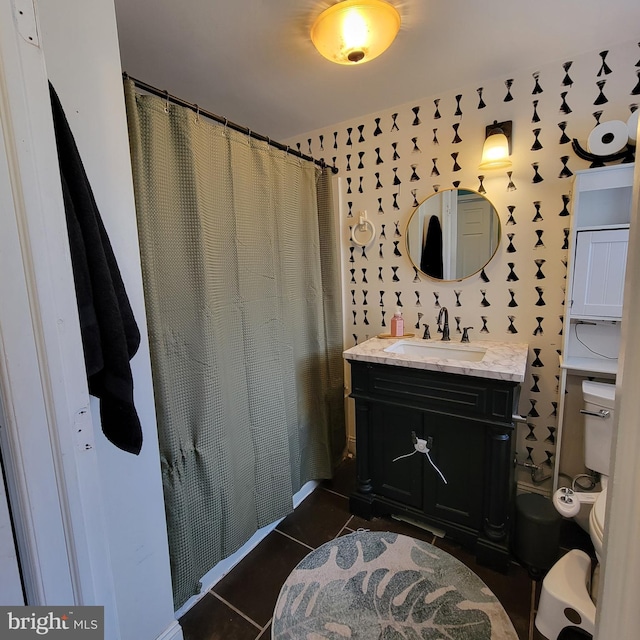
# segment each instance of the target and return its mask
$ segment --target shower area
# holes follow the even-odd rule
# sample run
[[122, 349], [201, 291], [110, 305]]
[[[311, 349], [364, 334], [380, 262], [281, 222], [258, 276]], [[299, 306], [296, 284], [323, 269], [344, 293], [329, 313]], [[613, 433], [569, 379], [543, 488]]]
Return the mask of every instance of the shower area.
[[330, 170], [208, 117], [199, 110], [159, 96], [141, 93], [133, 79], [125, 77], [125, 94], [148, 325], [175, 608], [200, 591], [200, 579], [216, 564], [237, 550], [258, 530], [292, 511], [292, 496], [309, 480], [329, 478], [345, 447], [339, 242], [335, 229]]

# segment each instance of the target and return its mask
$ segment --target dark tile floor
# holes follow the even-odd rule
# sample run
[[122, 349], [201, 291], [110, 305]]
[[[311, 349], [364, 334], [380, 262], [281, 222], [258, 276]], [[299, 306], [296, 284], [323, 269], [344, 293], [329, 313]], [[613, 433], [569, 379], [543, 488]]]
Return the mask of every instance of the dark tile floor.
[[[257, 546], [180, 619], [185, 640], [269, 640], [271, 636], [271, 617], [281, 586], [294, 567], [312, 550], [335, 537], [361, 528], [392, 531], [430, 542], [456, 557], [473, 570], [487, 585], [501, 602], [511, 619], [520, 640], [544, 640], [533, 625], [540, 585], [531, 579], [525, 569], [514, 562], [507, 576], [476, 564], [473, 554], [446, 538], [438, 538], [423, 529], [387, 518], [377, 518], [369, 521], [350, 515], [348, 508], [348, 497], [355, 485], [355, 465], [353, 460], [346, 460], [338, 470], [333, 480], [325, 482], [315, 490]], [[585, 540], [581, 532], [569, 528], [563, 535], [562, 546], [584, 548]]]

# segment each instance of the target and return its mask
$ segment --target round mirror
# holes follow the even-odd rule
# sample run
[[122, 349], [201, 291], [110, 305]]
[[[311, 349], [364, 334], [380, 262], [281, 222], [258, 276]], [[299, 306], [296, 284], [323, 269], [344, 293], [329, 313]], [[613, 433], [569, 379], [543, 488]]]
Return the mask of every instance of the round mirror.
[[491, 260], [497, 249], [501, 234], [499, 217], [496, 210], [489, 200], [479, 193], [468, 189], [450, 189], [437, 192], [426, 199], [415, 209], [409, 220], [405, 236], [408, 254], [415, 267], [429, 277], [440, 280], [461, 280], [478, 272]]

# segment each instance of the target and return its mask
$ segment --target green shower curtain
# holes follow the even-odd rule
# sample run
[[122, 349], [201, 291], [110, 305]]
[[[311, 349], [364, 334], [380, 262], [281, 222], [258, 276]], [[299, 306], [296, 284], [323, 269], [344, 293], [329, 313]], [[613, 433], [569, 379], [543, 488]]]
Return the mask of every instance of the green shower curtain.
[[125, 80], [125, 90], [151, 352], [175, 603], [176, 609], [200, 589], [199, 579], [217, 563], [239, 548], [257, 530], [292, 511], [292, 495], [309, 479], [328, 478], [345, 447], [343, 399], [342, 320], [337, 241], [332, 220], [331, 179], [326, 170], [153, 96], [137, 94], [132, 80]]

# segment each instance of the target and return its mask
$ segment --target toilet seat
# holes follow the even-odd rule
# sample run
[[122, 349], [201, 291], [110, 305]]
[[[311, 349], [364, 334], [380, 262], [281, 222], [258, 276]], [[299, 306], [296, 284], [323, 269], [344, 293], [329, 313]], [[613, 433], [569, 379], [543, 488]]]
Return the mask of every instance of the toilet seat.
[[605, 522], [606, 498], [607, 492], [605, 488], [599, 495], [589, 515], [589, 525], [591, 537], [598, 560], [601, 561]]

